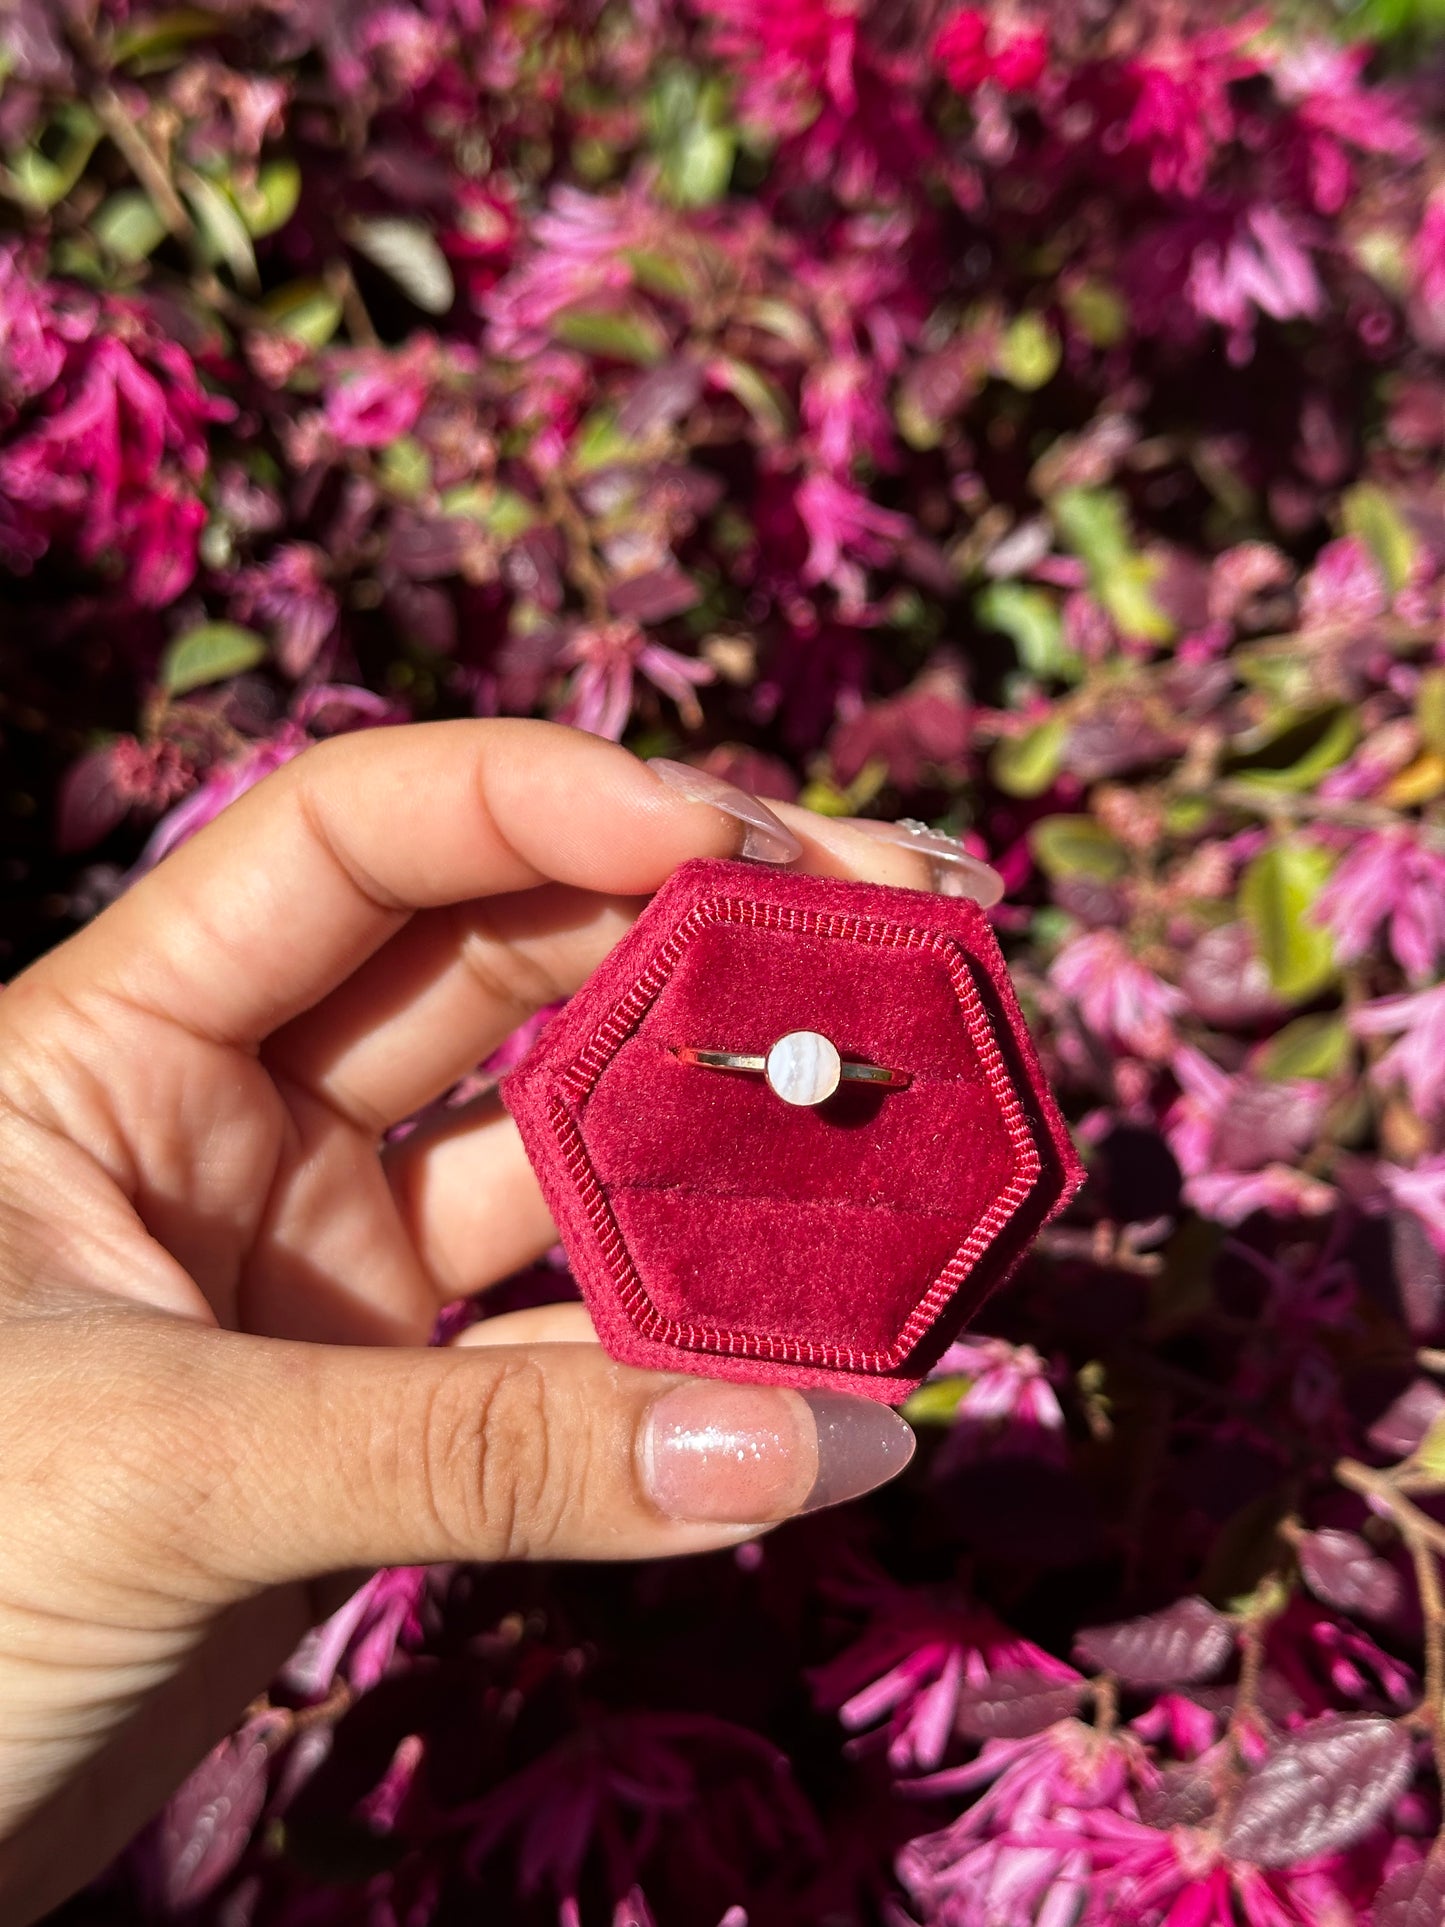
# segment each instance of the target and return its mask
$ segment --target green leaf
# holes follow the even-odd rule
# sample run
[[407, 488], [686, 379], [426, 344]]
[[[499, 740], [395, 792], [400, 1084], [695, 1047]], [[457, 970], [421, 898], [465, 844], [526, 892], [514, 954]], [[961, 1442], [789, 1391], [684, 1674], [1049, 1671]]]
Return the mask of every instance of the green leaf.
[[173, 63], [197, 40], [217, 33], [220, 23], [215, 15], [198, 8], [182, 7], [133, 22], [117, 32], [112, 48], [113, 64], [154, 68]]
[[698, 292], [698, 281], [684, 264], [673, 257], [647, 250], [628, 250], [624, 257], [631, 267], [637, 284], [648, 291], [679, 300], [694, 298]]
[[1271, 793], [1300, 793], [1313, 789], [1322, 776], [1346, 759], [1357, 743], [1360, 729], [1354, 706], [1340, 703], [1304, 714], [1288, 715], [1273, 722], [1257, 742], [1238, 747], [1227, 765], [1236, 780]]
[[1334, 1015], [1309, 1015], [1294, 1019], [1272, 1037], [1259, 1056], [1258, 1068], [1261, 1075], [1276, 1082], [1298, 1079], [1330, 1079], [1341, 1073], [1351, 1061], [1353, 1045], [1345, 1019]]
[[996, 745], [989, 761], [992, 780], [1007, 794], [1023, 798], [1038, 797], [1050, 788], [1060, 772], [1067, 742], [1068, 726], [1062, 717], [1053, 717], [1019, 737], [1001, 739]]
[[333, 337], [343, 317], [343, 303], [321, 281], [308, 279], [290, 283], [269, 293], [260, 305], [279, 332], [315, 348], [321, 348]]
[[1290, 1002], [1303, 1002], [1315, 997], [1331, 982], [1336, 971], [1331, 934], [1311, 918], [1311, 911], [1332, 870], [1334, 860], [1328, 852], [1298, 838], [1288, 838], [1267, 848], [1249, 864], [1240, 886], [1239, 907], [1254, 932], [1256, 944], [1276, 991]]
[[173, 641], [166, 651], [160, 669], [160, 686], [173, 696], [243, 673], [257, 666], [269, 652], [264, 638], [248, 629], [227, 621], [202, 623]]
[[406, 500], [416, 499], [430, 487], [432, 478], [430, 458], [425, 448], [414, 437], [407, 435], [398, 438], [382, 451], [378, 463], [380, 478], [389, 491]]
[[1126, 336], [1128, 325], [1128, 309], [1119, 294], [1105, 282], [1088, 278], [1065, 289], [1062, 296], [1065, 309], [1077, 330], [1095, 346], [1106, 349], [1118, 345]]
[[88, 109], [78, 103], [67, 103], [57, 109], [37, 140], [9, 158], [10, 171], [24, 200], [37, 211], [48, 211], [66, 197], [79, 181], [101, 137], [100, 125]]
[[290, 221], [299, 203], [302, 184], [301, 170], [293, 159], [282, 157], [264, 163], [259, 170], [254, 184], [234, 191], [250, 235], [260, 238], [279, 231]]
[[1076, 653], [1065, 647], [1061, 621], [1054, 597], [1044, 588], [1011, 581], [998, 581], [987, 586], [977, 597], [973, 608], [979, 621], [1008, 635], [1014, 643], [1022, 665], [1037, 677], [1073, 679], [1081, 667]]
[[1346, 492], [1342, 499], [1342, 523], [1346, 531], [1362, 540], [1370, 550], [1392, 594], [1398, 591], [1409, 579], [1418, 549], [1416, 538], [1389, 495], [1377, 485], [1361, 483]]
[[781, 390], [749, 363], [731, 356], [721, 355], [713, 358], [709, 365], [709, 372], [717, 383], [732, 394], [747, 410], [769, 438], [781, 437], [787, 433], [791, 420], [790, 410]]
[[1039, 389], [1051, 380], [1059, 368], [1062, 352], [1059, 337], [1046, 318], [1029, 310], [1017, 316], [1006, 330], [994, 353], [993, 364], [995, 372], [1014, 387], [1027, 392]]
[[442, 512], [476, 521], [501, 541], [514, 541], [537, 524], [539, 512], [536, 506], [517, 491], [505, 487], [480, 484], [469, 484], [445, 492], [441, 499]]
[[555, 318], [551, 326], [554, 337], [565, 345], [587, 354], [643, 365], [653, 365], [662, 358], [668, 347], [668, 338], [654, 319], [637, 311], [624, 311], [572, 309]]
[[259, 290], [259, 276], [250, 234], [238, 208], [227, 191], [203, 175], [189, 169], [180, 182], [181, 191], [192, 214], [205, 257], [213, 264], [224, 264], [229, 267], [238, 285], [248, 290]]
[[1422, 741], [1427, 748], [1439, 754], [1445, 754], [1445, 668], [1433, 667], [1422, 674], [1416, 697], [1415, 714]]
[[1172, 637], [1175, 627], [1155, 601], [1149, 587], [1157, 571], [1153, 562], [1134, 547], [1123, 498], [1113, 491], [1073, 487], [1059, 491], [1050, 504], [1054, 521], [1065, 544], [1087, 564], [1092, 589], [1125, 637], [1164, 642]]
[[571, 448], [572, 468], [577, 475], [585, 475], [591, 469], [610, 468], [619, 463], [639, 462], [642, 458], [642, 447], [617, 426], [617, 411], [613, 408], [595, 408], [584, 419]]
[[1428, 1477], [1445, 1485], [1445, 1414], [1435, 1419], [1411, 1457], [1412, 1465]]
[[444, 315], [453, 305], [456, 290], [448, 260], [428, 227], [416, 219], [394, 216], [370, 216], [355, 219], [347, 226], [346, 237], [355, 249], [388, 276], [417, 308], [430, 315]]
[[90, 222], [95, 238], [116, 261], [131, 267], [146, 259], [165, 237], [167, 229], [150, 198], [141, 189], [124, 189], [110, 196]]
[[1036, 860], [1049, 877], [1056, 880], [1085, 876], [1105, 882], [1116, 880], [1126, 872], [1129, 861], [1124, 847], [1093, 817], [1085, 815], [1053, 815], [1041, 819], [1029, 830], [1029, 844]]
[[912, 1424], [948, 1425], [954, 1420], [959, 1405], [973, 1383], [969, 1376], [950, 1375], [926, 1381], [911, 1394], [902, 1409], [904, 1417]]
[[727, 193], [738, 149], [738, 133], [731, 121], [727, 86], [718, 77], [703, 81], [695, 71], [679, 63], [666, 68], [648, 97], [647, 114], [651, 141], [659, 161], [659, 184], [664, 197], [678, 207], [695, 208], [713, 204]]

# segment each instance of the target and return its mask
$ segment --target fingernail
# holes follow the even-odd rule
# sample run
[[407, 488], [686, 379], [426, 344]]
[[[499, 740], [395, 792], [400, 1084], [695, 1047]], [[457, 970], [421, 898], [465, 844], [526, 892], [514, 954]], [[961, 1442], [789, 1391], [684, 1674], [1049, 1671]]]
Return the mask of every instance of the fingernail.
[[699, 1379], [673, 1387], [656, 1401], [646, 1419], [639, 1445], [641, 1474], [648, 1496], [660, 1512], [682, 1523], [760, 1525], [835, 1504], [872, 1489], [902, 1470], [912, 1456], [915, 1441], [911, 1429], [894, 1411], [871, 1400], [824, 1393], [800, 1394], [773, 1388]]
[[723, 779], [697, 767], [669, 759], [652, 758], [647, 765], [665, 785], [689, 801], [708, 804], [744, 825], [744, 835], [739, 854], [743, 857], [779, 864], [793, 863], [802, 853], [802, 844], [767, 806], [754, 796]]
[[915, 827], [906, 821], [892, 822], [877, 819], [841, 818], [849, 826], [879, 840], [915, 851], [928, 862], [933, 873], [932, 888], [939, 894], [970, 899], [986, 909], [998, 903], [1004, 895], [1004, 880], [991, 866], [970, 854], [957, 839], [923, 826]]

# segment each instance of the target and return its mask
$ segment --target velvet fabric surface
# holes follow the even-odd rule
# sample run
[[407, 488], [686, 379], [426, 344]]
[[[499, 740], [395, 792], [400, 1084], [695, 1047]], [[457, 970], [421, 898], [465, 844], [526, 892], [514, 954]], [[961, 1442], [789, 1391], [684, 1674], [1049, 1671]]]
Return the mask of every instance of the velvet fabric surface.
[[[1040, 1069], [988, 921], [973, 903], [912, 891], [790, 874], [748, 863], [706, 861], [683, 865], [503, 1086], [601, 1338], [615, 1357], [638, 1365], [849, 1391], [900, 1402], [1083, 1175]], [[848, 1084], [816, 1108], [784, 1104], [760, 1075], [679, 1062], [679, 1046], [761, 1055], [789, 1030], [821, 1031], [850, 1059], [906, 1072], [904, 1089]]]

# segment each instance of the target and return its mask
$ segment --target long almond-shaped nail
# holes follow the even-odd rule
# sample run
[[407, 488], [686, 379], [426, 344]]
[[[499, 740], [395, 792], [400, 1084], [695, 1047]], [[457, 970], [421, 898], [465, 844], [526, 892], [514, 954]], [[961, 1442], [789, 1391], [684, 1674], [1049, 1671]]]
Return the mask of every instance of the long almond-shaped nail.
[[761, 1525], [837, 1503], [873, 1489], [904, 1469], [916, 1444], [909, 1425], [889, 1408], [867, 1399], [699, 1379], [675, 1386], [653, 1403], [639, 1441], [639, 1470], [649, 1498], [663, 1515], [685, 1523]]
[[933, 874], [932, 886], [937, 893], [971, 899], [987, 909], [1002, 900], [1005, 886], [1002, 877], [991, 866], [970, 854], [956, 838], [909, 821], [892, 822], [877, 819], [845, 818], [841, 821], [873, 838], [913, 850], [927, 862]]
[[710, 805], [739, 822], [744, 831], [739, 853], [743, 857], [778, 864], [793, 863], [802, 853], [802, 843], [759, 798], [708, 771], [670, 759], [654, 758], [647, 765], [662, 782], [687, 800]]

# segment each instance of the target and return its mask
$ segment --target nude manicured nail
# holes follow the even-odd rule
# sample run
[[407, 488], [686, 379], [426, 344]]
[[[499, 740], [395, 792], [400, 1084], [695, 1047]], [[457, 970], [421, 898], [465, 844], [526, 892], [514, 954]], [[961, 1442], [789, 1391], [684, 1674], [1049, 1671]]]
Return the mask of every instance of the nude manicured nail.
[[650, 758], [648, 766], [662, 782], [687, 800], [710, 805], [739, 822], [745, 829], [739, 855], [776, 864], [793, 863], [802, 853], [802, 844], [771, 810], [756, 797], [721, 778], [694, 766], [668, 759]]
[[872, 1489], [901, 1471], [912, 1456], [915, 1441], [911, 1429], [894, 1411], [871, 1400], [824, 1393], [810, 1394], [700, 1379], [676, 1386], [658, 1399], [647, 1416], [639, 1444], [640, 1473], [648, 1495], [660, 1512], [682, 1523], [761, 1525], [841, 1502]]
[[906, 823], [872, 819], [844, 818], [848, 826], [879, 840], [915, 851], [928, 862], [933, 873], [932, 888], [939, 894], [967, 898], [988, 909], [999, 902], [1004, 894], [1003, 878], [989, 865], [969, 853], [957, 839], [928, 828], [912, 828]]

